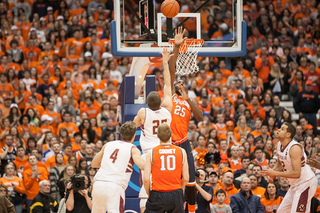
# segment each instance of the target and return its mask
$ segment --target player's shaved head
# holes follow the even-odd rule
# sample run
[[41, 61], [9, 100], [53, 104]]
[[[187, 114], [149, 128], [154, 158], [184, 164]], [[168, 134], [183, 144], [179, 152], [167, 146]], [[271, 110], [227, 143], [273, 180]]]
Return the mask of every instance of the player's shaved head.
[[149, 93], [147, 97], [147, 103], [148, 107], [152, 110], [156, 110], [160, 108], [161, 100], [160, 95], [155, 91], [153, 91]]
[[123, 140], [126, 141], [131, 141], [134, 136], [136, 132], [136, 124], [132, 121], [128, 121], [124, 123], [120, 128], [120, 135], [121, 135]]
[[290, 137], [292, 140], [296, 134], [296, 129], [291, 123], [285, 122], [284, 121], [283, 125], [287, 126], [287, 132], [291, 134]]
[[169, 125], [165, 123], [161, 124], [158, 128], [157, 132], [158, 138], [159, 138], [161, 142], [165, 142], [169, 141], [169, 140], [171, 137], [171, 130]]

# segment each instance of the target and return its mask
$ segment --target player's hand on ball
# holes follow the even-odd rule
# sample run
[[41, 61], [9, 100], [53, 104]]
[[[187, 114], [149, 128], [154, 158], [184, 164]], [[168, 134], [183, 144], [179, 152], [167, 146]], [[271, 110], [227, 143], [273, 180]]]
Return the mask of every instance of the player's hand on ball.
[[166, 62], [167, 63], [173, 55], [172, 53], [171, 55], [171, 51], [168, 51], [167, 48], [164, 48], [163, 52], [160, 52], [160, 54], [161, 54], [163, 58], [163, 62]]
[[175, 29], [175, 45], [179, 45], [183, 43], [186, 38], [187, 37], [183, 37], [186, 30], [187, 29], [183, 29], [183, 27], [179, 27], [177, 31], [177, 29]]

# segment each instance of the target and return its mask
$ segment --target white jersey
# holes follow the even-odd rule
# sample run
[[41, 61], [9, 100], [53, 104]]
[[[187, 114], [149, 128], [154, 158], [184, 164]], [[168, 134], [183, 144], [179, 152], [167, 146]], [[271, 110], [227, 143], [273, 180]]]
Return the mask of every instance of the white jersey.
[[157, 136], [157, 130], [159, 125], [163, 123], [167, 123], [170, 127], [171, 119], [171, 114], [169, 110], [163, 107], [159, 107], [161, 108], [157, 110], [152, 110], [148, 108], [146, 108], [145, 115], [145, 120], [143, 125], [141, 125], [140, 145], [143, 152], [144, 152], [155, 147], [156, 146], [160, 145], [160, 141], [158, 137]]
[[128, 142], [120, 141], [113, 141], [108, 143], [105, 147], [104, 152], [101, 163], [101, 166], [94, 178], [94, 181], [103, 181], [116, 183], [126, 189], [132, 173], [134, 163], [131, 155], [131, 151], [134, 145]]
[[284, 147], [283, 148], [280, 142], [278, 142], [277, 147], [277, 153], [279, 160], [283, 167], [284, 172], [285, 171], [289, 171], [293, 170], [292, 165], [290, 154], [290, 150], [292, 146], [297, 145], [301, 147], [303, 152], [303, 156], [301, 158], [301, 174], [299, 179], [296, 179], [288, 178], [290, 185], [294, 185], [296, 186], [305, 182], [315, 177], [315, 175], [311, 169], [309, 165], [306, 164], [306, 161], [307, 157], [302, 146], [297, 142], [293, 140], [289, 143]]

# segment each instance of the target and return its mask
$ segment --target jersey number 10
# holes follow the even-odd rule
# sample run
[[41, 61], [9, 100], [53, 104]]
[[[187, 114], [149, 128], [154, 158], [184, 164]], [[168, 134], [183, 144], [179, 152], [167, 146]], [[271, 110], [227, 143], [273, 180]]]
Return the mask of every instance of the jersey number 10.
[[161, 166], [160, 170], [162, 171], [166, 171], [166, 170], [170, 171], [174, 171], [176, 168], [176, 157], [174, 155], [170, 155], [164, 156], [166, 155], [161, 155], [160, 158], [161, 162]]

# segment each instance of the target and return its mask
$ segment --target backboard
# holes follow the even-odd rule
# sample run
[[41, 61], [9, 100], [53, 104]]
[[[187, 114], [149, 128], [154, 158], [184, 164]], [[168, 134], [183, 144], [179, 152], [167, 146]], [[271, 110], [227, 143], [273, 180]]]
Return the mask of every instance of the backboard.
[[187, 29], [186, 37], [190, 38], [203, 39], [204, 43], [203, 47], [199, 50], [198, 56], [204, 56], [227, 57], [240, 56], [246, 54], [246, 24], [243, 20], [242, 0], [221, 1], [218, 6], [213, 5], [213, 0], [208, 0], [200, 2], [194, 5], [193, 1], [187, 0], [178, 1], [180, 5], [180, 13], [175, 17], [171, 19], [166, 18], [160, 11], [160, 7], [162, 0], [116, 0], [114, 3], [114, 20], [111, 24], [111, 33], [112, 53], [117, 56], [140, 57], [161, 57], [160, 53], [164, 47], [169, 47], [168, 39], [173, 37], [173, 32], [178, 26], [182, 26]]

